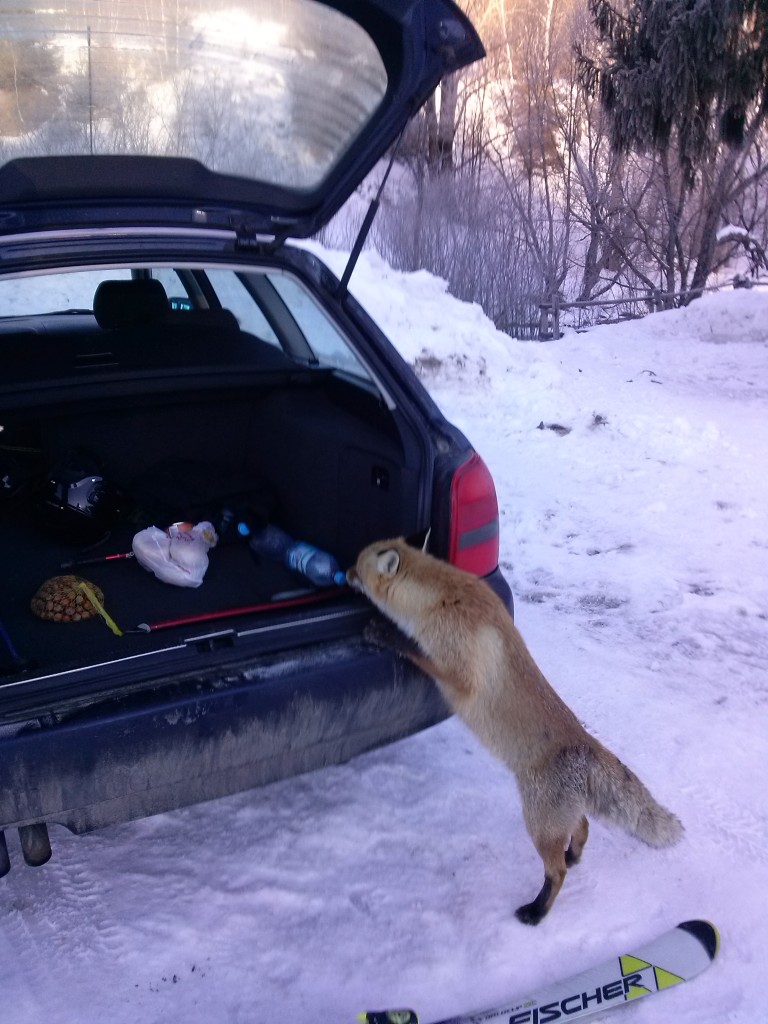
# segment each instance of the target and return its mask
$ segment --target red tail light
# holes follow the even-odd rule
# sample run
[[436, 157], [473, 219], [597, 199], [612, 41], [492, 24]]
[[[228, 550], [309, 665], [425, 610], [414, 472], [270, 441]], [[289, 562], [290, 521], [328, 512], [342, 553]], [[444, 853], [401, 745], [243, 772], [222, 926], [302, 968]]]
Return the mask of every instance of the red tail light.
[[456, 566], [479, 576], [487, 575], [497, 568], [499, 556], [499, 521], [497, 497], [492, 477], [484, 462], [477, 454], [473, 453], [454, 475], [451, 487], [451, 518], [449, 556], [450, 562]]

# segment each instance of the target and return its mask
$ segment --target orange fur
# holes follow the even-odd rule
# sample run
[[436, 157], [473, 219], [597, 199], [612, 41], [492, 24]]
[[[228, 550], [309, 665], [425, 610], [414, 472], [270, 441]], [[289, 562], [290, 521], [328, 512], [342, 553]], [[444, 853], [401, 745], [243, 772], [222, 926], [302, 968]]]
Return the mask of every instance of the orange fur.
[[535, 900], [516, 911], [522, 922], [535, 924], [548, 912], [563, 882], [568, 866], [577, 863], [588, 837], [588, 813], [605, 817], [655, 847], [676, 843], [683, 831], [679, 820], [655, 801], [639, 779], [600, 743], [589, 734], [543, 676], [502, 602], [486, 583], [476, 577], [412, 547], [400, 538], [373, 543], [363, 550], [346, 576], [408, 639], [393, 644], [436, 680], [448, 703], [489, 749], [508, 765], [517, 778], [527, 829], [545, 865], [545, 883]]

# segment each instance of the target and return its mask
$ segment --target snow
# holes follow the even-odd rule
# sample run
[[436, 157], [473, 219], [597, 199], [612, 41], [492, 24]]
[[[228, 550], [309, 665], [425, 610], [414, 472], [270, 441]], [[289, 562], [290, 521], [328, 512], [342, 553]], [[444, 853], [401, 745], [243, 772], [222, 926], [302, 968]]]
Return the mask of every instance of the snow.
[[[364, 253], [350, 288], [388, 332], [448, 416], [466, 432], [495, 475], [501, 507], [502, 565], [515, 593], [517, 623], [544, 672], [593, 733], [614, 750], [683, 821], [687, 832], [680, 845], [660, 852], [595, 821], [581, 866], [571, 870], [551, 914], [535, 929], [518, 924], [512, 910], [539, 891], [542, 867], [523, 826], [514, 781], [457, 719], [350, 763], [219, 801], [77, 838], [52, 828], [54, 859], [39, 871], [22, 867], [17, 840], [9, 836], [14, 869], [0, 884], [0, 989], [8, 1024], [155, 1024], [353, 1022], [359, 1010], [412, 1004], [426, 1022], [505, 1001], [638, 945], [692, 916], [711, 919], [722, 932], [722, 955], [698, 980], [618, 1011], [626, 1022], [739, 1023], [762, 1019], [762, 968], [768, 946], [768, 788], [763, 777], [768, 756], [768, 488], [765, 403], [768, 396], [768, 293], [749, 289], [709, 295], [687, 308], [541, 343], [515, 341], [497, 331], [478, 307], [457, 302], [430, 274], [397, 274], [374, 254]], [[346, 255], [328, 251], [326, 259], [339, 272]]]
[[737, 225], [727, 224], [719, 229], [716, 235], [717, 242], [726, 240], [745, 239], [749, 239], [752, 237], [749, 231], [745, 228]]

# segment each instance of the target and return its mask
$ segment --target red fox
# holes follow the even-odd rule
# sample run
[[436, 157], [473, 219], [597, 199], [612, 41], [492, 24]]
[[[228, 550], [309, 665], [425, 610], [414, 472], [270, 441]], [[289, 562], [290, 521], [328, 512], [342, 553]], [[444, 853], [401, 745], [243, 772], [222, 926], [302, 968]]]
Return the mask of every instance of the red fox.
[[545, 881], [535, 900], [516, 909], [519, 921], [536, 925], [550, 909], [564, 881], [567, 868], [578, 863], [588, 837], [588, 813], [603, 817], [654, 847], [673, 845], [684, 832], [679, 819], [657, 803], [639, 779], [585, 729], [542, 675], [501, 600], [483, 580], [408, 545], [402, 538], [373, 543], [364, 549], [347, 575], [349, 584], [366, 595], [397, 629], [374, 623], [365, 633], [371, 642], [394, 647], [434, 678], [451, 707], [480, 739], [516, 775], [527, 830], [544, 863]]

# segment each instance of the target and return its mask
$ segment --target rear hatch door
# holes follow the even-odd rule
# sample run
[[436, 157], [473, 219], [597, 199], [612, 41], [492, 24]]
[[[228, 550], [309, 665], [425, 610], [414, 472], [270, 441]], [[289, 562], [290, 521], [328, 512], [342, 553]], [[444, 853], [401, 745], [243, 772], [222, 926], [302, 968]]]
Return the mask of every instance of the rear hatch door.
[[180, 0], [148, 4], [143, 0], [68, 0], [48, 7], [20, 0], [5, 10], [0, 29], [0, 232], [72, 226], [119, 226], [156, 223], [230, 226], [236, 219], [258, 233], [306, 238], [326, 223], [384, 153], [443, 76], [484, 55], [474, 28], [451, 0]]

